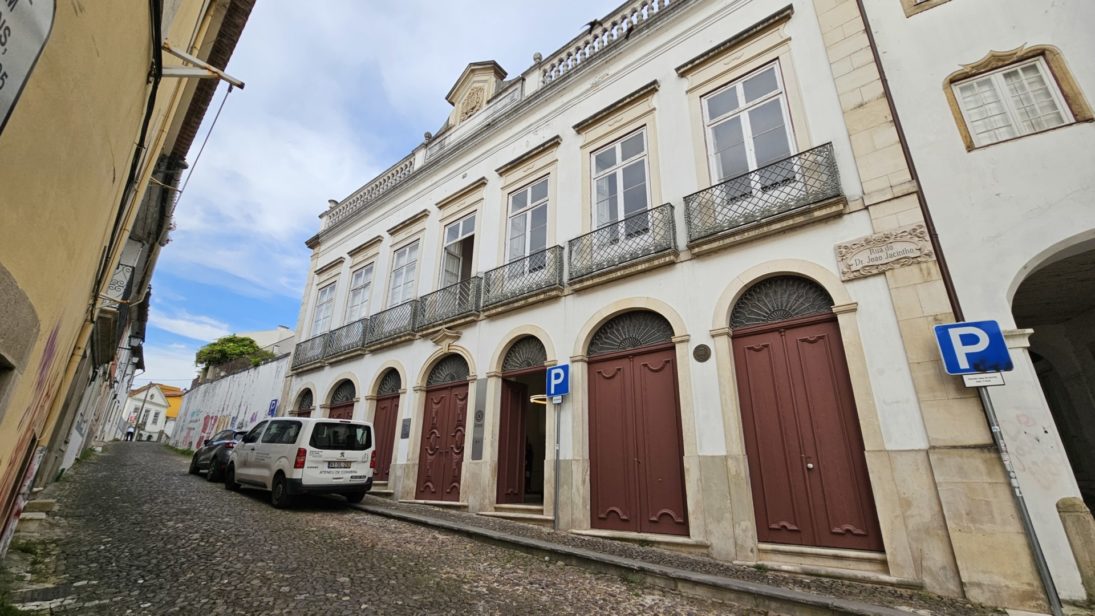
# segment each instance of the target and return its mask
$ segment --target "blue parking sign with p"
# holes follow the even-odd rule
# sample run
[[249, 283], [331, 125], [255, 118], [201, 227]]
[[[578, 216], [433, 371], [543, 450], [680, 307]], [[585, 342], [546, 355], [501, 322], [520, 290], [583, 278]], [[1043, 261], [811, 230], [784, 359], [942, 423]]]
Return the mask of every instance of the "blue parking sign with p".
[[553, 396], [561, 396], [569, 393], [569, 363], [550, 367], [546, 370], [546, 395], [550, 397]]
[[939, 325], [933, 327], [946, 372], [951, 375], [1009, 371], [1014, 368], [1004, 336], [997, 321], [978, 321]]

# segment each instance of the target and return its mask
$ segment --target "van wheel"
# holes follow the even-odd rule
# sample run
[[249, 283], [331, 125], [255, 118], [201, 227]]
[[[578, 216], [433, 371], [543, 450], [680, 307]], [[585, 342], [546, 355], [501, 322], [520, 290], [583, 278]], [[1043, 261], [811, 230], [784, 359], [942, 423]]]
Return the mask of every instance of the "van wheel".
[[210, 462], [206, 477], [207, 481], [211, 482], [215, 482], [223, 480], [223, 474], [218, 468], [216, 459], [214, 457]]
[[366, 496], [366, 492], [362, 491], [360, 492], [356, 492], [343, 495], [350, 504], [356, 504], [361, 503], [365, 496]]
[[289, 494], [287, 484], [284, 475], [279, 473], [274, 477], [271, 489], [271, 503], [276, 508], [282, 509], [290, 507], [294, 501], [293, 496]]
[[196, 454], [193, 455], [189, 466], [188, 473], [192, 475], [197, 475], [199, 472], [197, 462]]
[[224, 484], [226, 489], [232, 491], [239, 491], [242, 487], [235, 480], [235, 472], [234, 465], [229, 465], [225, 473]]

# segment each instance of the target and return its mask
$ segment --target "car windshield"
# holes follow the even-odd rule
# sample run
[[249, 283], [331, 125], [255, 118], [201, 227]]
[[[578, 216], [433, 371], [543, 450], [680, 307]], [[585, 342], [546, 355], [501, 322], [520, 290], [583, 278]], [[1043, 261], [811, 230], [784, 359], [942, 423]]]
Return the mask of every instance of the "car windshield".
[[357, 424], [331, 423], [318, 423], [314, 426], [309, 445], [317, 449], [358, 451], [367, 449], [371, 447], [371, 432], [368, 426]]

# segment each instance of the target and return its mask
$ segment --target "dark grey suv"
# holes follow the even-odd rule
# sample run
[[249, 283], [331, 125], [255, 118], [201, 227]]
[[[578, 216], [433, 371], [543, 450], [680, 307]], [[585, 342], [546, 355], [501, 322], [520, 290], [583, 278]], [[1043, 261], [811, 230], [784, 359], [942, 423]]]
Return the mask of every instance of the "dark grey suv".
[[246, 431], [222, 430], [204, 442], [203, 446], [196, 451], [192, 458], [189, 469], [189, 474], [198, 474], [202, 471], [207, 471], [206, 477], [209, 482], [221, 481], [232, 449], [239, 443]]

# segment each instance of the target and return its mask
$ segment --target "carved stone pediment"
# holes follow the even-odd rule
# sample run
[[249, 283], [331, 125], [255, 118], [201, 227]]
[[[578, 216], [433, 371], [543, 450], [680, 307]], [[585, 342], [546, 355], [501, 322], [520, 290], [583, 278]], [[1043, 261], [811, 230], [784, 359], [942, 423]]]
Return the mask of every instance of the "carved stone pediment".
[[449, 121], [450, 126], [455, 126], [471, 117], [477, 112], [486, 106], [487, 102], [496, 94], [499, 85], [507, 73], [495, 61], [473, 62], [467, 66], [448, 93], [445, 99], [455, 107]]
[[447, 352], [452, 343], [459, 339], [461, 335], [461, 332], [444, 328], [442, 328], [429, 337], [430, 340]]

